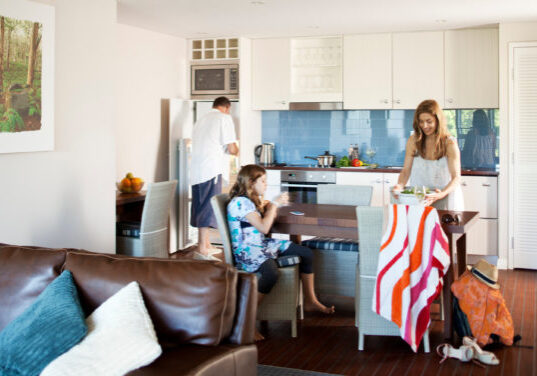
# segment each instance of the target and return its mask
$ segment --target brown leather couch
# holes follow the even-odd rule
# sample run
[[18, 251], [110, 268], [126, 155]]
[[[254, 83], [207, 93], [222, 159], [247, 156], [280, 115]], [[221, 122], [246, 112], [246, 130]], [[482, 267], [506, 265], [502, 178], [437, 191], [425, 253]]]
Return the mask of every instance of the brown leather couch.
[[89, 314], [104, 301], [132, 280], [138, 281], [147, 307], [164, 353], [150, 365], [134, 371], [128, 375], [256, 375], [257, 349], [253, 341], [257, 302], [257, 282], [254, 275], [238, 272], [227, 264], [207, 261], [171, 260], [148, 258], [133, 258], [125, 256], [100, 254], [79, 250], [13, 246], [0, 244], [0, 330], [27, 308], [52, 280], [66, 269], [72, 272], [85, 313]]

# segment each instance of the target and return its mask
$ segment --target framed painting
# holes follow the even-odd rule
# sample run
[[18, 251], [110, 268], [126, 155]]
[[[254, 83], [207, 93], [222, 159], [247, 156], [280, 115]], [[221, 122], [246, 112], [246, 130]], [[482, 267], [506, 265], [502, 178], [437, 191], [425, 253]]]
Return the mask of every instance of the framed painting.
[[53, 6], [24, 0], [10, 0], [0, 2], [0, 153], [47, 151], [54, 150], [54, 50], [55, 10]]

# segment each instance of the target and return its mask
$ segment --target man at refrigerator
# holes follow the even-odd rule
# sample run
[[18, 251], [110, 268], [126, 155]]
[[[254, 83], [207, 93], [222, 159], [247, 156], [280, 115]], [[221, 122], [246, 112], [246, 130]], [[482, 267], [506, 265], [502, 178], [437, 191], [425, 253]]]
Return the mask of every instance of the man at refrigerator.
[[194, 126], [192, 135], [191, 178], [192, 190], [191, 225], [198, 228], [198, 250], [195, 254], [195, 258], [202, 259], [217, 259], [212, 256], [222, 250], [211, 248], [209, 228], [217, 228], [216, 220], [210, 204], [211, 197], [222, 192], [222, 180], [229, 181], [229, 157], [225, 154], [238, 155], [239, 150], [236, 141], [235, 127], [230, 113], [231, 103], [227, 97], [219, 97], [214, 100], [212, 110], [200, 118]]

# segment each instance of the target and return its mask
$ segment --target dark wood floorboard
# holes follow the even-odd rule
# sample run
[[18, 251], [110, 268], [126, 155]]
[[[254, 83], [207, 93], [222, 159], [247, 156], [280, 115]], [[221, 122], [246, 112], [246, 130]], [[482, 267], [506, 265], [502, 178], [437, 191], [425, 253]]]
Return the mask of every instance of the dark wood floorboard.
[[517, 270], [515, 271], [500, 271], [501, 290], [512, 315], [516, 334], [522, 334], [521, 347], [506, 347], [494, 351], [500, 360], [500, 365], [483, 367], [470, 363], [463, 363], [451, 358], [439, 365], [440, 358], [434, 351], [437, 345], [443, 343], [442, 323], [439, 319], [438, 306], [433, 306], [433, 321], [430, 336], [431, 354], [424, 354], [422, 345], [417, 355], [413, 353], [408, 345], [397, 337], [366, 336], [364, 352], [357, 351], [357, 330], [354, 326], [354, 312], [338, 310], [335, 315], [327, 317], [319, 314], [305, 313], [305, 320], [299, 321], [298, 338], [294, 339], [290, 337], [290, 324], [283, 322], [269, 322], [263, 333], [267, 339], [257, 343], [259, 354], [259, 363], [270, 365], [346, 375], [404, 376], [424, 375], [433, 375], [437, 376], [450, 375], [494, 376], [537, 375], [537, 338], [536, 334], [537, 310], [537, 271]]
[[[432, 307], [432, 323], [430, 335], [431, 353], [425, 354], [421, 345], [418, 353], [414, 354], [406, 343], [398, 337], [365, 336], [365, 350], [361, 352], [357, 350], [357, 330], [354, 325], [354, 311], [337, 309], [334, 315], [327, 316], [317, 313], [305, 313], [305, 319], [298, 322], [298, 338], [291, 338], [291, 327], [289, 322], [275, 322], [263, 323], [260, 328], [266, 339], [257, 343], [259, 353], [257, 361], [261, 364], [346, 375], [387, 376], [442, 376], [446, 375], [497, 376], [537, 375], [537, 271], [525, 270], [503, 271], [499, 271], [499, 281], [506, 304], [512, 315], [516, 334], [521, 334], [522, 338], [518, 346], [502, 348], [494, 351], [500, 361], [500, 365], [483, 367], [471, 363], [462, 363], [455, 359], [448, 359], [439, 365], [440, 358], [435, 351], [436, 347], [443, 342], [443, 325], [438, 312], [438, 304]], [[184, 251], [173, 254], [171, 258], [191, 258], [197, 247], [192, 247]]]

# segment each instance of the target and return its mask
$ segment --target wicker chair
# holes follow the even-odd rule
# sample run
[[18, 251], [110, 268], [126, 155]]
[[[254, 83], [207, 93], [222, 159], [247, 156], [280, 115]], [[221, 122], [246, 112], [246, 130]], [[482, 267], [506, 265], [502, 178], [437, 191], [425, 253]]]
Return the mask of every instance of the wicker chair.
[[[177, 180], [149, 184], [143, 208], [141, 222], [117, 223], [116, 248], [117, 253], [137, 257], [157, 257], [168, 258], [169, 254], [168, 249], [168, 221], [171, 203], [175, 189], [177, 184]], [[124, 236], [124, 228], [129, 227], [128, 231], [135, 233], [130, 236]]]
[[[372, 309], [372, 300], [375, 289], [375, 285], [379, 251], [382, 235], [384, 213], [383, 212], [383, 207], [357, 207], [356, 209], [358, 224], [358, 234], [360, 241], [359, 263], [356, 267], [357, 278], [356, 279], [356, 290], [358, 293], [358, 297], [355, 301], [356, 320], [355, 324], [359, 329], [358, 350], [364, 350], [364, 335], [400, 336], [400, 331], [396, 324], [383, 318], [375, 313]], [[429, 334], [427, 329], [423, 337], [424, 350], [427, 354], [430, 350], [429, 343]]]
[[[298, 303], [302, 300], [299, 297], [299, 274], [298, 265], [279, 268], [279, 277], [277, 282], [269, 294], [265, 296], [258, 307], [257, 316], [257, 320], [280, 320], [291, 321], [291, 334], [294, 339], [297, 335], [297, 308], [300, 307], [301, 319], [303, 316], [303, 307]], [[218, 228], [222, 241], [224, 249], [224, 253], [226, 264], [234, 265], [231, 242], [231, 238], [227, 221], [227, 205], [229, 202], [229, 198], [227, 194], [215, 195], [211, 200], [211, 204], [217, 220]]]
[[[350, 297], [355, 297], [356, 264], [358, 260], [358, 245], [355, 241], [333, 238], [314, 238], [301, 243], [312, 249], [314, 256], [315, 287], [318, 295], [332, 295]], [[319, 185], [317, 192], [317, 203], [324, 204], [362, 206], [370, 206], [373, 188], [369, 186], [337, 185]]]

